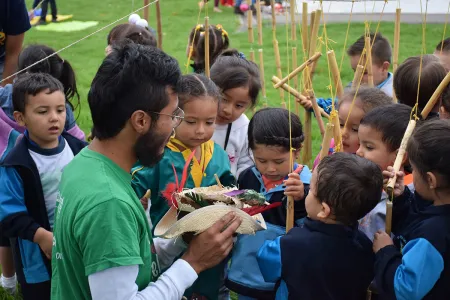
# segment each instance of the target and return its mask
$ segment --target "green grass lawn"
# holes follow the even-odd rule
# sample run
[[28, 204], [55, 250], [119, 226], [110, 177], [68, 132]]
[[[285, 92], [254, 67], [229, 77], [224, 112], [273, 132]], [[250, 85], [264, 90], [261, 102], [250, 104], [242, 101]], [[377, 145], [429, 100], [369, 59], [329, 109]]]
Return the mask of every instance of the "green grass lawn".
[[[33, 28], [26, 34], [25, 45], [36, 43], [45, 44], [56, 49], [60, 49], [132, 11], [132, 5], [136, 9], [142, 5], [142, 1], [130, 1], [110, 0], [102, 2], [89, 0], [79, 0], [75, 1], [57, 1], [59, 14], [74, 14], [74, 20], [81, 21], [99, 21], [98, 26], [83, 31], [63, 33], [53, 33], [39, 31]], [[71, 63], [76, 73], [78, 86], [81, 98], [81, 104], [77, 123], [87, 134], [91, 126], [91, 121], [89, 109], [86, 99], [89, 87], [99, 65], [104, 57], [104, 51], [106, 44], [106, 37], [109, 30], [105, 30], [71, 47], [60, 54], [65, 59]], [[197, 0], [161, 0], [163, 32], [164, 41], [163, 46], [165, 51], [178, 59], [183, 70], [186, 63], [185, 51], [188, 35], [192, 27], [196, 25], [198, 12]], [[229, 33], [232, 47], [236, 48], [248, 55], [251, 47], [247, 39], [247, 32], [235, 33], [241, 24], [230, 8], [223, 8], [223, 13], [213, 13], [210, 7], [210, 24], [222, 24]], [[270, 80], [271, 76], [276, 74], [272, 43], [272, 33], [270, 25], [266, 20], [264, 28], [264, 54], [265, 76], [268, 102], [270, 106], [280, 106], [279, 93], [271, 87]], [[400, 63], [407, 57], [420, 54], [421, 44], [421, 25], [414, 25], [402, 24], [401, 30]], [[283, 76], [288, 69], [287, 50], [291, 57], [291, 46], [297, 46], [299, 61], [302, 61], [301, 42], [286, 40], [286, 26], [281, 25], [276, 29], [282, 58]], [[326, 89], [329, 84], [327, 63], [323, 55], [318, 65], [314, 79], [314, 87], [317, 97], [330, 97], [330, 92]], [[335, 50], [338, 64], [341, 60], [347, 24], [332, 24], [327, 26], [328, 37], [334, 41], [329, 44]], [[441, 40], [444, 26], [440, 25], [427, 25], [426, 39], [427, 52], [432, 53], [436, 44]], [[364, 23], [353, 23], [349, 32], [349, 44], [356, 40], [364, 31]], [[345, 58], [341, 75], [344, 85], [353, 78], [353, 72], [349, 66], [348, 58]], [[313, 126], [313, 155], [319, 152], [321, 138], [315, 120]], [[394, 28], [394, 23], [382, 23], [379, 31], [393, 42]], [[156, 29], [155, 10], [153, 5], [150, 9], [150, 24]], [[0, 300], [9, 299], [0, 290]], [[28, 0], [27, 4], [30, 9], [32, 1]], [[374, 31], [376, 26], [374, 22], [372, 26]], [[202, 16], [199, 22], [204, 22]], [[258, 48], [255, 44], [254, 49]]]

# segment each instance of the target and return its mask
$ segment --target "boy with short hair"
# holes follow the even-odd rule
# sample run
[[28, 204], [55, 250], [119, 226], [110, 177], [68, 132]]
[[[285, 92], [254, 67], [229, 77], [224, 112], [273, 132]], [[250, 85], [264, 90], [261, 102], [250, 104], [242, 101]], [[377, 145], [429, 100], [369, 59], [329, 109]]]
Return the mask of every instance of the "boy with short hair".
[[14, 116], [18, 124], [27, 128], [24, 135], [6, 157], [0, 166], [0, 186], [5, 187], [0, 190], [0, 231], [11, 240], [11, 245], [14, 253], [18, 280], [21, 286], [24, 299], [50, 299], [50, 289], [51, 267], [50, 259], [53, 242], [53, 231], [54, 215], [57, 198], [57, 191], [63, 169], [86, 144], [63, 131], [66, 115], [64, 89], [61, 83], [50, 75], [41, 73], [28, 73], [19, 77], [13, 86], [13, 96]]
[[266, 243], [260, 249], [257, 257], [260, 268], [266, 282], [280, 282], [276, 295], [276, 299], [319, 299], [323, 300], [339, 298], [348, 300], [364, 299], [368, 286], [373, 278], [374, 258], [371, 241], [358, 229], [358, 220], [375, 207], [381, 196], [383, 180], [381, 171], [377, 165], [367, 160], [349, 153], [338, 152], [333, 155], [325, 157], [313, 172], [309, 193], [305, 201], [305, 205], [308, 215], [301, 226], [291, 229], [288, 234]]
[[[379, 107], [366, 114], [361, 121], [358, 131], [360, 146], [356, 154], [377, 164], [381, 170], [386, 170], [388, 166], [392, 166], [395, 160], [404, 134], [408, 125], [410, 119], [411, 109], [409, 106], [402, 104], [392, 104], [385, 106]], [[389, 196], [383, 190], [381, 199], [374, 209], [368, 213], [365, 217], [360, 220], [359, 229], [366, 234], [369, 239], [373, 240], [375, 233], [379, 230], [385, 230], [386, 208], [386, 202]]]
[[[372, 45], [372, 66], [374, 83], [374, 87], [378, 88], [391, 97], [393, 96], [393, 74], [389, 70], [392, 58], [392, 49], [388, 39], [379, 32], [375, 34], [371, 32], [370, 36]], [[364, 66], [366, 61], [360, 59], [365, 47], [365, 35], [361, 35], [347, 50], [347, 54], [350, 59], [351, 68], [356, 71], [358, 63]], [[331, 113], [331, 98], [326, 99], [322, 98], [318, 98], [317, 101], [320, 107], [322, 107], [327, 113]], [[361, 85], [366, 85], [368, 81], [367, 66], [361, 81]], [[352, 82], [350, 82], [345, 88], [351, 88]]]
[[434, 54], [436, 56], [439, 58], [441, 63], [447, 71], [450, 71], [450, 38], [446, 38], [437, 44]]

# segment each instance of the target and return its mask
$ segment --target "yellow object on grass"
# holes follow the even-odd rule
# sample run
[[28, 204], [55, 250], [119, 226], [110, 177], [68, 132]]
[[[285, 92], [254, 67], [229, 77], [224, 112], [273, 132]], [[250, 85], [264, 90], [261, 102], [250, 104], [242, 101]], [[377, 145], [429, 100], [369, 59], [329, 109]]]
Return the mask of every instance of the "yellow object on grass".
[[[72, 15], [57, 15], [57, 20], [55, 21], [60, 22], [65, 21], [70, 19], [74, 16]], [[33, 26], [37, 24], [40, 19], [40, 16], [35, 16], [34, 18], [30, 20], [30, 24]], [[52, 16], [51, 15], [47, 15], [46, 17], [46, 21], [49, 22], [53, 21], [52, 20]]]

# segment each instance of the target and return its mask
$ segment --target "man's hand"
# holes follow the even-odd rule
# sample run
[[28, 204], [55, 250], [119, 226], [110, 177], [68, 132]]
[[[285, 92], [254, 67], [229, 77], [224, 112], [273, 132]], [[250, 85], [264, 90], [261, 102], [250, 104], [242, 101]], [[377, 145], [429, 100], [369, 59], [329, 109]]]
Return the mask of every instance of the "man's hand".
[[389, 235], [385, 232], [381, 230], [380, 230], [374, 235], [373, 248], [374, 253], [376, 253], [381, 249], [387, 246], [392, 245], [393, 245], [393, 242]]
[[[398, 172], [397, 173], [397, 178], [394, 187], [394, 197], [398, 197], [402, 195], [405, 189], [404, 180], [404, 172], [400, 171]], [[394, 168], [390, 166], [388, 166], [386, 171], [381, 172], [383, 173], [384, 179], [383, 183], [385, 187], [388, 183], [389, 179], [394, 177], [395, 175]]]
[[194, 270], [199, 274], [203, 271], [215, 266], [228, 256], [233, 247], [233, 235], [242, 222], [241, 218], [236, 218], [235, 213], [229, 213], [210, 228], [192, 239], [187, 250], [182, 257], [182, 259], [189, 263]]
[[286, 188], [284, 194], [287, 196], [292, 196], [295, 202], [303, 199], [304, 197], [304, 187], [303, 183], [300, 179], [300, 175], [296, 173], [292, 173], [288, 175], [288, 179], [283, 182], [286, 186]]
[[53, 233], [44, 229], [45, 228], [39, 227], [34, 236], [34, 243], [37, 243], [40, 247], [48, 259], [51, 259], [52, 254], [53, 238]]

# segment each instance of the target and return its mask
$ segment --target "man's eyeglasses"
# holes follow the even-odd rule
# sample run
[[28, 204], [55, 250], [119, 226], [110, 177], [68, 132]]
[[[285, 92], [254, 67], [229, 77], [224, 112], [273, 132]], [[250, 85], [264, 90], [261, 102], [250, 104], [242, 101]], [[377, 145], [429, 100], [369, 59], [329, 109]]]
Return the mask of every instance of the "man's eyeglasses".
[[184, 118], [184, 111], [180, 108], [178, 107], [174, 112], [173, 114], [167, 114], [155, 112], [151, 112], [151, 111], [148, 113], [152, 113], [154, 114], [167, 116], [171, 117], [172, 121], [172, 127], [174, 128], [178, 127]]

